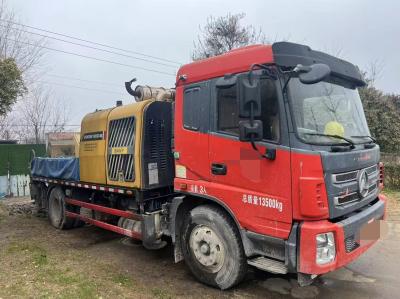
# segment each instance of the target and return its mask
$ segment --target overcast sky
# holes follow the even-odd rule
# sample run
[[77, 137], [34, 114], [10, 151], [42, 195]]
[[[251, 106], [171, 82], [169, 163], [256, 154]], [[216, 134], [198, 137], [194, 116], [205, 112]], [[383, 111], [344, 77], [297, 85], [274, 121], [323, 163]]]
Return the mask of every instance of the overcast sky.
[[[33, 26], [170, 60], [185, 63], [189, 62], [193, 48], [193, 41], [199, 32], [199, 25], [204, 24], [209, 15], [220, 16], [229, 13], [246, 13], [245, 23], [260, 27], [268, 37], [281, 38], [306, 44], [315, 49], [325, 50], [335, 53], [341, 51], [341, 57], [352, 62], [364, 70], [373, 62], [382, 69], [376, 85], [384, 91], [400, 93], [400, 1], [396, 0], [305, 0], [301, 1], [233, 0], [169, 1], [135, 0], [8, 0], [8, 5], [14, 10], [22, 23]], [[79, 124], [83, 115], [96, 109], [113, 106], [116, 100], [122, 100], [127, 103], [133, 100], [125, 91], [123, 83], [134, 77], [138, 77], [138, 84], [170, 87], [174, 87], [174, 76], [91, 60], [61, 53], [48, 51], [43, 62], [50, 70], [49, 74], [109, 83], [105, 84], [92, 83], [50, 76], [43, 77], [42, 81], [106, 91], [81, 90], [76, 88], [51, 85], [56, 97], [69, 100], [71, 108], [71, 117], [70, 124]], [[159, 65], [87, 49], [56, 41], [49, 41], [49, 47], [122, 63], [174, 74], [178, 68]]]

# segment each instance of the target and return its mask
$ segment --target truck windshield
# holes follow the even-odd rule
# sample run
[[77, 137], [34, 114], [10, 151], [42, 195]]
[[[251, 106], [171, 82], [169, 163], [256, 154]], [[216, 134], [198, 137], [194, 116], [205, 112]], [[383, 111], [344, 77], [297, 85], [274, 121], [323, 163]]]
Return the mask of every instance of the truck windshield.
[[359, 143], [367, 142], [369, 134], [370, 135], [359, 95], [357, 89], [347, 88], [337, 84], [326, 82], [321, 82], [314, 84], [302, 84], [298, 78], [292, 78], [289, 82], [289, 90], [294, 120], [298, 136], [306, 143], [331, 145], [329, 144], [342, 144], [344, 139], [355, 140]]

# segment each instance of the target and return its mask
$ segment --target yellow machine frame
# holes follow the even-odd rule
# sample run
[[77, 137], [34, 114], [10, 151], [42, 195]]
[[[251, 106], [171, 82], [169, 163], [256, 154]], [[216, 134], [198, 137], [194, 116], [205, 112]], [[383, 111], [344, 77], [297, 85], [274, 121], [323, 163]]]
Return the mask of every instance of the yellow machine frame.
[[[81, 181], [108, 185], [132, 188], [142, 188], [141, 184], [142, 180], [141, 175], [141, 148], [143, 129], [143, 117], [145, 108], [154, 100], [148, 100], [139, 102], [104, 110], [94, 112], [86, 115], [82, 121], [81, 130], [80, 163], [80, 177]], [[126, 148], [108, 148], [110, 127], [109, 126], [111, 121], [134, 116], [135, 122], [133, 163], [134, 171], [134, 181], [115, 180], [111, 180], [108, 174], [108, 155], [124, 154], [128, 154]]]

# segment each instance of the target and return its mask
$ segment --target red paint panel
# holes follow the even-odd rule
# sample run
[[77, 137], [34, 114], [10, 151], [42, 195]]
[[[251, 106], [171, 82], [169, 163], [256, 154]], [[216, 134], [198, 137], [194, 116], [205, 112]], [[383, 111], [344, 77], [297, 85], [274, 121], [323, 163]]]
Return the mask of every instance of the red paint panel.
[[[183, 86], [178, 86], [177, 91], [175, 123], [175, 151], [179, 152], [180, 158], [175, 163], [186, 167], [186, 178], [175, 178], [175, 189], [190, 193], [190, 188], [195, 185], [199, 187], [205, 186], [209, 196], [216, 198], [227, 206], [241, 226], [246, 229], [262, 234], [283, 238], [287, 238], [291, 230], [292, 216], [291, 189], [290, 150], [277, 148], [276, 159], [273, 161], [262, 158], [252, 148], [250, 143], [228, 138], [184, 129], [182, 123], [182, 106]], [[256, 204], [243, 203], [243, 195], [257, 197], [257, 203], [260, 198], [273, 204], [279, 202], [282, 208], [280, 212], [275, 209]], [[227, 167], [228, 171], [226, 175], [212, 175], [211, 170], [211, 163], [224, 163]], [[259, 146], [260, 151], [265, 151], [265, 146]]]
[[324, 179], [323, 168], [321, 158], [319, 154], [307, 154], [299, 152], [292, 152], [291, 155], [292, 181], [292, 192], [293, 214], [293, 218], [296, 220], [312, 220], [329, 219], [329, 214], [328, 201]]
[[[268, 194], [254, 191], [250, 191], [246, 189], [223, 185], [211, 182], [203, 181], [193, 181], [175, 178], [175, 190], [180, 191], [181, 184], [187, 184], [187, 189], [189, 193], [212, 197], [223, 203], [234, 216], [239, 223], [241, 227], [250, 231], [265, 235], [286, 239], [290, 233], [291, 227], [291, 217], [290, 202], [282, 197], [273, 197], [273, 198], [282, 203], [282, 210], [271, 207], [273, 202]], [[257, 198], [257, 204], [249, 203], [243, 201], [243, 194], [251, 194], [253, 201], [255, 195]]]
[[176, 94], [175, 111], [177, 111], [175, 118], [175, 134], [174, 132], [175, 140], [175, 149], [180, 155], [180, 159], [175, 161], [177, 165], [184, 165], [186, 168], [187, 178], [195, 180], [209, 180], [210, 172], [208, 151], [209, 153], [209, 135], [195, 131], [188, 130], [183, 127], [183, 118], [182, 114], [183, 108], [183, 87], [181, 86], [176, 89]]
[[[245, 47], [231, 51], [221, 55], [198, 61], [182, 66], [177, 73], [177, 85], [184, 84], [188, 84], [222, 76], [228, 73], [237, 73], [247, 71], [254, 64], [272, 63], [274, 62], [273, 58], [272, 47], [271, 45], [254, 45]], [[188, 78], [184, 81], [178, 79], [184, 74]]]
[[66, 211], [66, 216], [72, 218], [77, 218], [85, 222], [96, 226], [117, 233], [130, 237], [141, 240], [142, 239], [142, 235], [134, 231], [129, 230], [104, 222], [87, 217], [86, 217], [82, 215]]
[[[218, 175], [210, 174], [210, 181], [213, 182], [215, 187], [214, 196], [220, 199], [231, 207], [234, 211], [238, 221], [244, 228], [260, 234], [264, 234], [280, 238], [287, 238], [290, 232], [292, 220], [291, 185], [290, 154], [289, 149], [276, 148], [276, 160], [269, 160], [261, 157], [259, 153], [254, 150], [249, 142], [241, 142], [237, 139], [229, 138], [216, 135], [210, 135], [209, 140], [210, 148], [209, 152], [210, 168], [212, 163], [218, 163], [225, 164], [227, 168], [227, 175]], [[268, 203], [267, 208], [258, 202], [254, 204], [254, 196], [257, 200], [265, 198]], [[258, 144], [259, 152], [265, 152], [266, 147], [272, 147], [273, 145]], [[252, 203], [242, 201], [244, 196], [250, 196]], [[280, 204], [280, 210], [275, 206]]]
[[[210, 147], [209, 151], [198, 151], [188, 143], [184, 150], [178, 144], [177, 148], [181, 153], [181, 157], [176, 163], [186, 166], [187, 162], [184, 158], [189, 150], [195, 153], [198, 160], [203, 161], [201, 167], [210, 176], [210, 180], [205, 180], [193, 175], [189, 171], [186, 179], [180, 178], [175, 178], [175, 189], [208, 196], [218, 199], [230, 210], [242, 228], [261, 234], [282, 238], [287, 238], [291, 230], [292, 218], [290, 162], [290, 150], [277, 149], [275, 161], [271, 161], [260, 157], [248, 143], [228, 138], [204, 134], [199, 134], [209, 138]], [[227, 167], [227, 175], [211, 175], [211, 162], [224, 163]], [[210, 155], [210, 161], [201, 160], [206, 154]], [[260, 146], [261, 152], [266, 149]], [[252, 198], [249, 204], [248, 195]], [[181, 186], [185, 186], [185, 190], [181, 190]]]
[[[300, 234], [300, 251], [298, 267], [298, 271], [302, 273], [313, 274], [323, 274], [332, 271], [348, 264], [356, 259], [373, 245], [376, 241], [371, 242], [363, 245], [349, 253], [347, 253], [345, 249], [344, 234], [343, 228], [339, 225], [325, 220], [320, 221], [307, 221], [302, 223]], [[316, 235], [320, 233], [325, 233], [327, 232], [333, 232], [335, 237], [336, 257], [332, 263], [321, 265], [316, 264]], [[379, 195], [380, 200], [385, 200]]]
[[86, 208], [93, 210], [99, 211], [105, 213], [126, 218], [133, 219], [140, 221], [143, 220], [141, 216], [129, 211], [126, 211], [107, 207], [95, 204], [85, 202], [73, 199], [67, 198], [66, 197], [65, 201], [68, 205], [69, 204]]
[[385, 195], [381, 193], [381, 194], [378, 195], [379, 199], [385, 203], [385, 207], [384, 218], [382, 219], [387, 220], [388, 213], [387, 212], [388, 203], [388, 199]]

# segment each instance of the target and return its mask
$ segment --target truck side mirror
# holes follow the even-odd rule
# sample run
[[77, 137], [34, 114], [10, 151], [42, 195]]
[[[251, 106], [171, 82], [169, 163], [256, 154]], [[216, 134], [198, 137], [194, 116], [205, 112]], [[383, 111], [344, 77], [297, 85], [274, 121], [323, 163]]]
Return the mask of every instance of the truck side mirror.
[[263, 125], [261, 120], [253, 120], [253, 123], [249, 120], [245, 120], [243, 121], [239, 121], [239, 140], [242, 141], [249, 141], [253, 142], [257, 141], [261, 141], [263, 136]]
[[241, 77], [239, 84], [239, 117], [244, 118], [252, 118], [261, 116], [261, 95], [260, 80], [260, 76], [254, 75], [250, 77], [246, 76]]
[[318, 64], [313, 64], [309, 66], [305, 66], [299, 65], [293, 70], [298, 73], [299, 79], [303, 84], [314, 84], [319, 82], [323, 80], [328, 77], [331, 73], [331, 70], [329, 66], [325, 64], [317, 63]]

